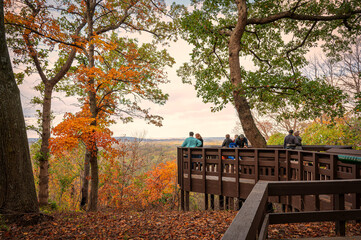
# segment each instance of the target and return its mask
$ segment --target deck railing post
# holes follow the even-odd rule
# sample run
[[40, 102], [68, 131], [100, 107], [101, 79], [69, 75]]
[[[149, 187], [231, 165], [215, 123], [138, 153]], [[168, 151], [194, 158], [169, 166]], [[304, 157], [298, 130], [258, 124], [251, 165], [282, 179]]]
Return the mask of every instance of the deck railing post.
[[[286, 150], [286, 181], [289, 181], [291, 178], [291, 172], [292, 174], [290, 167], [290, 150]], [[286, 204], [285, 208], [286, 212], [292, 212], [292, 196], [288, 195], [287, 197], [286, 195]]]
[[[301, 181], [303, 180], [304, 172], [303, 174], [304, 170], [303, 155], [302, 151], [298, 151], [298, 174], [297, 178], [300, 182]], [[303, 211], [304, 209], [305, 195], [301, 195], [300, 197], [300, 201], [299, 203], [300, 207], [300, 211]]]
[[[337, 158], [334, 154], [330, 155], [330, 180], [334, 180], [337, 179]], [[336, 210], [336, 195], [332, 195], [331, 198], [331, 205], [333, 210]]]
[[239, 173], [240, 169], [239, 168], [240, 164], [239, 163], [240, 159], [239, 158], [239, 150], [237, 147], [235, 150], [235, 176], [236, 190], [237, 198], [241, 197], [240, 196], [240, 190]]
[[255, 182], [256, 184], [259, 180], [259, 164], [258, 149], [255, 149], [254, 152], [254, 161], [255, 177]]
[[191, 191], [192, 189], [191, 190], [192, 183], [191, 185], [192, 181], [192, 175], [191, 177], [192, 171], [192, 163], [191, 150], [192, 149], [188, 148], [188, 159], [187, 157], [188, 165], [188, 189], [186, 190]]
[[218, 173], [218, 179], [219, 195], [219, 199], [218, 197], [219, 203], [219, 209], [222, 210], [224, 209], [224, 198], [222, 194], [223, 194], [222, 189], [222, 175], [223, 171], [222, 158], [222, 149], [218, 149], [218, 165], [217, 169]]
[[[345, 208], [345, 195], [343, 194], [337, 194], [335, 195], [336, 197], [335, 201], [336, 203], [336, 210], [344, 210]], [[345, 221], [339, 221], [339, 220], [335, 222], [335, 231], [338, 236], [345, 236]]]
[[[359, 209], [360, 207], [360, 194], [355, 193], [353, 194], [352, 195], [352, 209]], [[353, 179], [360, 179], [360, 165], [358, 164], [356, 164], [352, 166], [352, 173]]]
[[181, 210], [184, 211], [185, 209], [185, 202], [184, 199], [185, 201], [184, 197], [185, 199], [184, 192], [185, 192], [182, 188], [181, 191], [181, 200], [180, 198], [181, 204]]
[[208, 210], [208, 194], [206, 193], [204, 193], [204, 209], [207, 210]]
[[[314, 153], [312, 154], [313, 158], [313, 163], [312, 176], [312, 180], [320, 180], [320, 177], [318, 169], [319, 168], [318, 155], [317, 153]], [[320, 209], [320, 200], [319, 195], [315, 195], [314, 197], [315, 199], [314, 204], [315, 206], [315, 210], [319, 211]]]
[[204, 203], [204, 209], [207, 210], [208, 210], [208, 199], [207, 188], [206, 184], [207, 184], [206, 174], [207, 168], [206, 159], [206, 155], [205, 148], [202, 148], [202, 175], [203, 181]]

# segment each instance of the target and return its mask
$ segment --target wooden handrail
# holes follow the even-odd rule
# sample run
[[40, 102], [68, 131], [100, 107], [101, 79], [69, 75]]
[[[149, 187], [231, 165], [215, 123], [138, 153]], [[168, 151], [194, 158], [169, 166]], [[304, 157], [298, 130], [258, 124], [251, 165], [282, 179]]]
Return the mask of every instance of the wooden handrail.
[[[361, 220], [361, 209], [344, 210], [344, 201], [338, 201], [339, 207], [332, 211], [315, 211], [303, 212], [281, 213], [273, 213], [267, 214], [265, 210], [268, 196], [311, 194], [316, 195], [321, 194], [335, 194], [342, 200], [345, 193], [360, 193], [361, 180], [331, 180], [329, 181], [318, 181], [302, 182], [298, 181], [294, 182], [265, 182], [261, 181], [257, 183], [244, 204], [225, 233], [222, 239], [227, 240], [231, 240], [238, 239], [242, 240], [249, 239], [265, 239], [267, 235], [267, 228], [268, 224], [275, 224], [297, 222], [309, 222], [332, 221], [336, 221], [336, 231], [340, 236], [345, 236], [345, 221], [350, 220]], [[291, 193], [289, 189], [293, 189]]]

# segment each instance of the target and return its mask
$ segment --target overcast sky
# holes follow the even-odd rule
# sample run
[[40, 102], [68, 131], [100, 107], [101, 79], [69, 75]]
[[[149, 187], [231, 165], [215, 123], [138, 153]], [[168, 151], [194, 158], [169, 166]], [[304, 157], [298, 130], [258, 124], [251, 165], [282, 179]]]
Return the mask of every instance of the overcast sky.
[[[137, 136], [145, 134], [145, 138], [164, 138], [187, 137], [189, 131], [199, 132], [204, 137], [222, 137], [228, 133], [233, 134], [232, 131], [236, 123], [237, 119], [236, 113], [232, 105], [227, 106], [227, 108], [218, 113], [212, 113], [210, 109], [211, 104], [204, 104], [201, 99], [196, 97], [196, 92], [193, 86], [183, 84], [175, 71], [185, 62], [189, 61], [189, 54], [192, 48], [184, 40], [179, 40], [177, 43], [172, 43], [169, 49], [170, 55], [175, 58], [176, 63], [173, 67], [167, 69], [168, 77], [171, 82], [161, 87], [169, 96], [169, 101], [163, 106], [149, 105], [153, 114], [161, 115], [164, 119], [162, 128], [147, 124], [144, 120], [137, 119], [132, 123], [124, 124], [119, 122], [110, 128], [114, 132], [114, 136]], [[35, 113], [35, 107], [30, 104], [30, 100], [36, 93], [32, 88], [39, 80], [39, 76], [35, 76], [26, 79], [25, 83], [19, 86], [21, 93], [23, 108], [27, 124], [33, 124], [36, 122]], [[55, 125], [61, 121], [65, 112], [75, 112], [79, 110], [76, 98], [65, 98], [57, 93], [53, 101], [52, 109], [56, 117], [52, 124]], [[36, 133], [32, 131], [28, 131], [28, 138], [38, 137]], [[188, 0], [181, 0], [180, 3], [189, 4]]]

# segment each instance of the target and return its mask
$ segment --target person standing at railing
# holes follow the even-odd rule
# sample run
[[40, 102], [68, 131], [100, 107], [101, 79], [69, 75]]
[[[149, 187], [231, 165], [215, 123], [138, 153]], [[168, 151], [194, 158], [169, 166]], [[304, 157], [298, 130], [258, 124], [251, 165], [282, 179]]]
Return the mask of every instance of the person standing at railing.
[[203, 147], [203, 139], [199, 133], [197, 133], [195, 134], [196, 140], [197, 138], [200, 142], [201, 140], [201, 145], [198, 147]]
[[234, 135], [234, 139], [233, 142], [236, 143], [236, 139], [237, 140], [239, 136], [238, 135]]
[[189, 137], [185, 139], [183, 143], [182, 142], [182, 147], [200, 147], [202, 144], [202, 142], [196, 138], [192, 137], [194, 136], [194, 133], [193, 132], [189, 132]]
[[284, 139], [284, 148], [287, 149], [295, 149], [296, 147], [296, 141], [297, 141], [295, 136], [293, 134], [294, 131], [293, 130], [289, 130], [289, 135], [287, 135]]
[[296, 139], [296, 149], [298, 149], [302, 150], [302, 139], [299, 135], [299, 131], [295, 131], [297, 132], [294, 132], [294, 135]]
[[231, 139], [229, 134], [227, 134], [226, 133], [225, 138], [222, 144], [222, 147], [229, 147], [229, 144], [234, 142], [231, 140], [233, 139]]

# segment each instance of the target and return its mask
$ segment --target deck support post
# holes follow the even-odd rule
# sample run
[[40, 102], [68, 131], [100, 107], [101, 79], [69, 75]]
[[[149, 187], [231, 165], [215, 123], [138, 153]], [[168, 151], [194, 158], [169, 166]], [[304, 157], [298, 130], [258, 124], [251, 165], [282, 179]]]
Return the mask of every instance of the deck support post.
[[189, 191], [185, 191], [185, 211], [189, 211]]
[[207, 210], [208, 210], [208, 195], [206, 192], [204, 195], [204, 209]]
[[185, 196], [184, 192], [186, 192], [182, 189], [181, 188], [181, 193], [180, 200], [181, 210], [184, 211], [185, 209], [185, 204], [184, 200]]
[[228, 209], [232, 210], [235, 210], [234, 203], [235, 205], [234, 198], [235, 197], [230, 197], [229, 200], [229, 204], [230, 208]]
[[225, 199], [225, 210], [229, 210], [230, 208], [229, 201], [230, 199], [231, 198], [226, 196]]
[[210, 206], [211, 210], [215, 210], [214, 199], [214, 194], [211, 194], [210, 197]]
[[238, 198], [237, 208], [238, 207], [236, 210], [242, 209], [241, 208], [243, 204], [243, 199], [242, 198]]
[[219, 195], [219, 210], [224, 210], [224, 196], [223, 195]]

